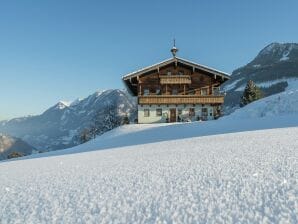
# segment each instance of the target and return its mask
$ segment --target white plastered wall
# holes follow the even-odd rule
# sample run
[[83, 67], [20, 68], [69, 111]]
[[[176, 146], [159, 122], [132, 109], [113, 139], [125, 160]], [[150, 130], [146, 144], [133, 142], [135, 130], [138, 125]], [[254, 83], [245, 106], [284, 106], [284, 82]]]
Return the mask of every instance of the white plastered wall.
[[[181, 113], [180, 118], [186, 121], [187, 120], [195, 121], [202, 118], [202, 108], [206, 108], [208, 109], [208, 113], [207, 120], [211, 120], [214, 119], [214, 113], [213, 108], [212, 106], [207, 104], [203, 105], [186, 105], [182, 104], [184, 105], [150, 105], [152, 106], [146, 105], [138, 105], [138, 123], [165, 123], [170, 116], [170, 109], [175, 108], [176, 108], [176, 116], [178, 119], [178, 109], [182, 109], [182, 115]], [[189, 117], [189, 108], [195, 108], [195, 116], [191, 117]], [[162, 116], [157, 116], [156, 113], [156, 109], [159, 109], [158, 108], [162, 109]], [[150, 110], [149, 111], [149, 116], [147, 117], [143, 116], [145, 115], [144, 110], [146, 109]]]

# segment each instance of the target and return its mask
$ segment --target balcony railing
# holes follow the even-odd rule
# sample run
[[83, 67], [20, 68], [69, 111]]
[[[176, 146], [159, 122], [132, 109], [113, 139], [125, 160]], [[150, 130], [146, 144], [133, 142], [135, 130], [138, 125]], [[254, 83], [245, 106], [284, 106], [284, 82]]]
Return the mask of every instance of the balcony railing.
[[142, 105], [147, 104], [158, 104], [156, 105], [163, 104], [222, 104], [224, 101], [224, 96], [222, 95], [216, 95], [218, 96], [210, 95], [205, 96], [189, 95], [151, 95], [147, 96], [139, 96], [138, 99], [138, 103]]
[[160, 75], [160, 84], [191, 84], [191, 79], [189, 75]]

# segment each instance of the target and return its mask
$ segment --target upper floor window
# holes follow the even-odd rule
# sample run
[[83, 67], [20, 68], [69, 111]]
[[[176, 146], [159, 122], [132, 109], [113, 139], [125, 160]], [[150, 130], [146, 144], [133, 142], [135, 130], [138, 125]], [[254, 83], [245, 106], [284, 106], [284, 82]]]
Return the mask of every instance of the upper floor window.
[[188, 94], [191, 95], [195, 95], [195, 90], [190, 90]]
[[178, 95], [178, 91], [175, 87], [173, 90], [172, 88], [172, 95]]
[[179, 71], [178, 74], [179, 75], [184, 75], [184, 72], [183, 71]]
[[156, 95], [160, 95], [161, 94], [161, 90], [160, 89], [156, 89]]
[[145, 97], [147, 94], [148, 96], [150, 92], [149, 89], [144, 89], [144, 93]]
[[201, 95], [208, 95], [208, 88], [202, 88], [201, 91]]
[[213, 87], [213, 95], [219, 95], [220, 93], [220, 88], [218, 87]]
[[171, 75], [171, 71], [167, 71], [167, 75]]

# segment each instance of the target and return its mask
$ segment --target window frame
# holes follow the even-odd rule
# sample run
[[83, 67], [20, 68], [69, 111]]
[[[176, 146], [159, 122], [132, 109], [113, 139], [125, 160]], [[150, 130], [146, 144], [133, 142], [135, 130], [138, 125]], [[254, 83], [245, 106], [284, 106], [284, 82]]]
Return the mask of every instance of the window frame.
[[[205, 96], [209, 95], [208, 91], [209, 93], [208, 88], [209, 87], [203, 87], [205, 88], [201, 88], [201, 95], [204, 96]], [[203, 94], [203, 91], [206, 90], [206, 94]]]
[[172, 95], [178, 95], [178, 89], [176, 88], [172, 88], [172, 92], [171, 90]]
[[146, 96], [150, 95], [150, 90], [147, 88], [145, 88], [144, 91], [144, 96]]
[[150, 110], [148, 109], [144, 109], [144, 117], [150, 117]]
[[194, 117], [195, 115], [195, 108], [194, 107], [190, 107], [189, 110], [189, 117]]
[[162, 115], [162, 108], [156, 108], [156, 117], [161, 117]]

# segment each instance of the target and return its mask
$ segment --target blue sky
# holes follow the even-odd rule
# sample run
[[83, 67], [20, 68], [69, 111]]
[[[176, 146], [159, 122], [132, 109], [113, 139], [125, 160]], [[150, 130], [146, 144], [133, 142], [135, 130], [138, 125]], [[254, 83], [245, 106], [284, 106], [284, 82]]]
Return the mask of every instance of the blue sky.
[[82, 0], [16, 1], [0, 1], [0, 102], [0, 120], [32, 114], [39, 114], [59, 100], [73, 100], [79, 97], [85, 97], [97, 90], [115, 88], [124, 88], [121, 82], [121, 76], [137, 69], [171, 57], [170, 52], [173, 36], [177, 41], [177, 46], [180, 50], [178, 56], [230, 73], [238, 67], [248, 63], [263, 47], [272, 42], [298, 42], [297, 13], [298, 1], [292, 0], [285, 1], [263, 0], [239, 1], [233, 0], [219, 1], [215, 0], [179, 1], [102, 1]]

